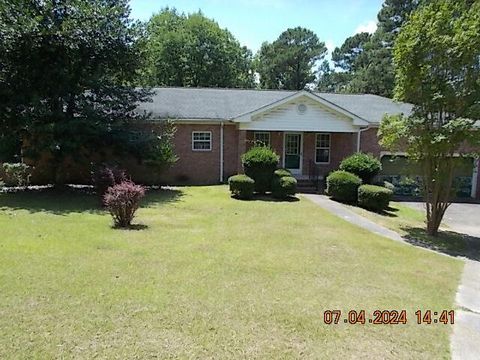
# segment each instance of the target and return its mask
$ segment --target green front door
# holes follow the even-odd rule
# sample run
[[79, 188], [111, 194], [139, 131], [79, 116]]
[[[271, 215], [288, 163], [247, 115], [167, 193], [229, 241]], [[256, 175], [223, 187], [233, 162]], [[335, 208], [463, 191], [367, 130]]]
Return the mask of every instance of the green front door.
[[284, 144], [284, 167], [290, 170], [294, 174], [301, 174], [301, 153], [302, 137], [301, 133], [285, 133]]

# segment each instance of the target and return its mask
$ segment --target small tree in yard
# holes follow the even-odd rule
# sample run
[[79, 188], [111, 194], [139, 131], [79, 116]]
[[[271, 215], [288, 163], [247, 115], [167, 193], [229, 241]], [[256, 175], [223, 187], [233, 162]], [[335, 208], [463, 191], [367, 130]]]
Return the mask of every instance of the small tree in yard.
[[453, 1], [442, 0], [429, 3], [418, 10], [402, 28], [395, 45], [394, 56], [396, 68], [396, 82], [395, 95], [396, 99], [410, 102], [416, 105], [410, 117], [396, 116], [386, 116], [382, 121], [379, 133], [382, 146], [393, 151], [403, 150], [407, 152], [408, 157], [421, 165], [426, 206], [427, 234], [436, 236], [444, 214], [451, 202], [454, 167], [454, 154], [467, 155], [466, 147], [478, 147], [480, 135], [474, 119], [480, 118], [480, 24], [480, 3], [466, 0]]
[[104, 202], [114, 221], [114, 226], [125, 228], [129, 227], [140, 204], [140, 200], [145, 196], [145, 188], [130, 181], [125, 181], [109, 188], [104, 196]]

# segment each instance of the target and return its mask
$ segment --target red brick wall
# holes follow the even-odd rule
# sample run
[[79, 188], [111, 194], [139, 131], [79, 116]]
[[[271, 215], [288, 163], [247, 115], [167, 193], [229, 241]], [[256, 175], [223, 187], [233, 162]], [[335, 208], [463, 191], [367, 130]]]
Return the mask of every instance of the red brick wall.
[[[341, 161], [342, 160], [356, 151], [356, 145], [357, 133], [331, 133], [330, 162], [329, 164], [315, 164], [315, 165], [319, 171], [319, 174], [323, 176], [327, 174], [331, 171], [337, 169]], [[304, 133], [303, 164], [303, 175], [309, 175], [310, 169], [310, 161], [315, 162], [315, 151], [316, 133], [310, 132], [308, 133]]]
[[224, 128], [224, 181], [228, 180], [228, 177], [237, 173], [237, 169], [239, 156], [238, 151], [239, 132], [236, 128], [236, 125], [225, 125]]
[[[200, 124], [176, 124], [177, 129], [174, 139], [175, 152], [178, 157], [177, 162], [163, 174], [164, 182], [171, 184], [187, 183], [190, 184], [210, 184], [219, 183], [220, 173], [220, 125], [214, 124], [210, 125]], [[192, 131], [212, 131], [212, 151], [192, 151]]]
[[367, 130], [366, 130], [361, 133], [360, 150], [365, 153], [370, 153], [376, 156], [376, 157], [380, 157], [380, 153], [382, 149], [378, 142], [377, 131], [378, 133], [378, 128], [371, 128]]

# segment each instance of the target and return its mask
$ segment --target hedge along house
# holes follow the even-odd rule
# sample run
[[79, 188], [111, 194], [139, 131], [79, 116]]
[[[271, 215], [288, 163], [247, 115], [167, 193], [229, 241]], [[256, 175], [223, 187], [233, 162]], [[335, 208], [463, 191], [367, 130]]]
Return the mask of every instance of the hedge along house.
[[[321, 179], [334, 169], [338, 168], [340, 161], [347, 156], [358, 151], [369, 153], [381, 158], [388, 173], [384, 174], [389, 179], [402, 178], [405, 166], [401, 161], [396, 164], [388, 157], [392, 154], [382, 151], [378, 142], [377, 133], [380, 122], [385, 114], [411, 114], [412, 104], [395, 102], [390, 99], [374, 95], [333, 94], [302, 91], [251, 90], [200, 88], [156, 88], [151, 102], [140, 104], [139, 111], [150, 113], [152, 125], [170, 118], [175, 122], [177, 129], [174, 141], [178, 162], [162, 176], [162, 182], [174, 184], [188, 183], [193, 184], [211, 184], [223, 182], [231, 175], [242, 172], [241, 155], [257, 142], [270, 146], [280, 155], [280, 166], [287, 168], [299, 179]], [[478, 172], [478, 161], [470, 159], [466, 170], [461, 171], [465, 187], [469, 187], [469, 195], [478, 198], [480, 194], [480, 184]]]

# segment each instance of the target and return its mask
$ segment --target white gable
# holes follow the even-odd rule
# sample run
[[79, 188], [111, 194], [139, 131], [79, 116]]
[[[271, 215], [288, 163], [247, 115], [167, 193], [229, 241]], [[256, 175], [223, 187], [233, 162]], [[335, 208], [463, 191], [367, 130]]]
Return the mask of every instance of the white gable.
[[355, 119], [353, 115], [351, 117], [308, 96], [302, 95], [267, 109], [251, 114], [244, 115], [239, 121], [239, 129], [244, 130], [286, 131], [305, 131], [328, 132], [357, 132], [361, 124], [361, 120]]

